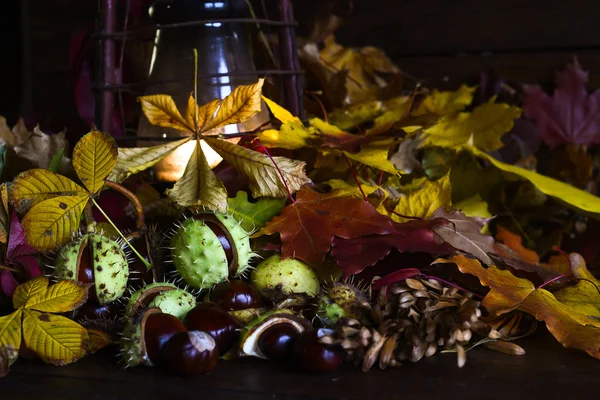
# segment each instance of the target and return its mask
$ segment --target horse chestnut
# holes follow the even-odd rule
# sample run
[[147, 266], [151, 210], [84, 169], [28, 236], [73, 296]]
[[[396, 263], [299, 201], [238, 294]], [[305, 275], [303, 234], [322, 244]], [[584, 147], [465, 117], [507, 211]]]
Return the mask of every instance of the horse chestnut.
[[330, 345], [319, 343], [319, 338], [330, 330], [323, 328], [302, 332], [296, 339], [293, 345], [293, 357], [297, 365], [306, 372], [319, 373], [327, 373], [332, 371], [339, 367], [343, 361], [344, 357], [344, 352], [342, 347], [338, 345]]
[[172, 336], [163, 348], [162, 353], [165, 367], [170, 371], [182, 375], [194, 375], [208, 373], [213, 369], [219, 357], [218, 347], [213, 337], [209, 334], [205, 332], [195, 331], [179, 332]]
[[289, 358], [291, 354], [293, 343], [299, 333], [297, 329], [293, 325], [285, 323], [280, 323], [267, 328], [259, 337], [258, 344], [260, 350], [268, 359], [276, 361], [283, 361]]
[[237, 334], [238, 324], [232, 316], [227, 312], [214, 303], [199, 303], [185, 315], [183, 322], [189, 331], [204, 331], [211, 335], [215, 340], [222, 354], [226, 353], [233, 345], [236, 339]]
[[182, 322], [176, 317], [170, 314], [162, 313], [157, 313], [148, 316], [146, 320], [144, 337], [145, 339], [147, 355], [150, 360], [154, 365], [158, 365], [162, 363], [161, 350], [170, 338], [177, 333], [186, 331], [186, 328]]
[[214, 287], [210, 295], [210, 300], [218, 304], [224, 309], [228, 311], [249, 309], [250, 308], [258, 308], [262, 306], [262, 298], [259, 292], [253, 285], [241, 280], [232, 280], [220, 283]]

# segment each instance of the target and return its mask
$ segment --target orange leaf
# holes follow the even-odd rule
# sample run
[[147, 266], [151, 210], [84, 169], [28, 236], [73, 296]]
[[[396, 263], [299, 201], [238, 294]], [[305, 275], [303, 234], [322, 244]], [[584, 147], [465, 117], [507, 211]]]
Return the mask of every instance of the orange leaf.
[[[501, 241], [508, 247], [516, 253], [524, 261], [534, 264], [538, 264], [540, 260], [538, 255], [535, 251], [525, 248], [522, 243], [522, 238], [518, 235], [513, 233], [507, 229], [501, 226], [498, 226], [498, 230], [496, 235], [496, 239]], [[500, 248], [495, 249], [503, 256], [501, 248]]]
[[482, 285], [489, 287], [490, 291], [484, 298], [482, 303], [491, 313], [502, 314], [517, 309], [532, 315], [537, 319], [545, 322], [548, 329], [561, 344], [568, 348], [575, 348], [583, 350], [594, 357], [600, 359], [600, 312], [595, 315], [579, 312], [579, 308], [561, 303], [553, 294], [544, 289], [536, 289], [529, 280], [518, 278], [508, 271], [499, 269], [493, 266], [486, 269], [476, 260], [460, 255], [450, 260], [438, 259], [435, 263], [455, 263], [461, 272], [478, 277]]

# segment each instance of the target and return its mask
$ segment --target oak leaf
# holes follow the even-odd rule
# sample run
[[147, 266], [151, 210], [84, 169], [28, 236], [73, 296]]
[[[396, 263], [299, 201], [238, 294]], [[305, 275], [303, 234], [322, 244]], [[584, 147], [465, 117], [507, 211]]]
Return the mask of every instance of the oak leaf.
[[280, 215], [272, 219], [259, 231], [258, 235], [268, 235], [279, 233], [282, 242], [281, 253], [284, 258], [298, 258], [316, 267], [321, 265], [335, 237], [349, 239], [370, 234], [385, 234], [394, 230], [392, 222], [389, 218], [378, 213], [372, 205], [362, 199], [341, 194], [337, 191], [322, 194], [306, 187], [298, 191], [295, 202], [287, 206]]
[[568, 65], [566, 69], [558, 74], [556, 78], [556, 86], [552, 97], [545, 93], [539, 85], [524, 85], [525, 96], [523, 108], [525, 116], [534, 120], [542, 135], [542, 140], [551, 147], [563, 144], [579, 144], [592, 145], [600, 143], [600, 89], [588, 95], [586, 88], [589, 80], [588, 73], [582, 69], [576, 58], [573, 63]]
[[43, 361], [56, 365], [64, 365], [76, 361], [85, 355], [89, 337], [85, 328], [73, 321], [55, 313], [63, 313], [74, 310], [87, 300], [88, 292], [88, 287], [74, 281], [64, 280], [50, 286], [47, 278], [41, 276], [17, 287], [13, 297], [13, 304], [16, 311], [9, 315], [0, 318], [0, 348], [8, 346], [18, 350], [23, 345], [38, 355]]
[[[504, 314], [516, 309], [523, 311], [532, 315], [537, 319], [545, 322], [548, 329], [564, 347], [582, 349], [592, 356], [600, 359], [600, 310], [591, 315], [587, 313], [588, 309], [565, 304], [560, 301], [551, 293], [544, 289], [536, 289], [529, 280], [517, 277], [508, 271], [498, 269], [495, 265], [484, 269], [478, 261], [459, 255], [450, 260], [438, 259], [435, 263], [455, 263], [462, 273], [474, 275], [479, 279], [482, 285], [490, 288], [489, 293], [484, 297], [482, 304], [490, 313], [499, 315]], [[576, 257], [574, 252], [570, 257]], [[595, 296], [600, 296], [597, 291]]]

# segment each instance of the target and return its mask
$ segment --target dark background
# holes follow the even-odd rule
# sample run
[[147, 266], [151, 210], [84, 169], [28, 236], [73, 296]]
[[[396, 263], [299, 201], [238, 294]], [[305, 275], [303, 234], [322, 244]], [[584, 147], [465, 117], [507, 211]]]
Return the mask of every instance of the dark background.
[[[371, 45], [383, 48], [406, 73], [429, 85], [457, 86], [462, 82], [476, 83], [481, 71], [492, 67], [510, 82], [552, 84], [556, 72], [577, 56], [585, 69], [590, 71], [591, 87], [600, 87], [600, 4], [593, 0], [487, 0], [355, 0], [355, 10], [336, 35], [340, 43], [355, 46]], [[2, 64], [0, 76], [0, 113], [14, 123], [20, 114], [32, 122], [40, 122], [43, 130], [58, 131], [66, 127], [71, 132], [85, 132], [88, 128], [78, 116], [73, 95], [73, 84], [69, 74], [69, 46], [73, 32], [83, 25], [93, 26], [98, 4], [96, 0], [3, 0], [0, 11]], [[22, 45], [30, 37], [31, 48]]]

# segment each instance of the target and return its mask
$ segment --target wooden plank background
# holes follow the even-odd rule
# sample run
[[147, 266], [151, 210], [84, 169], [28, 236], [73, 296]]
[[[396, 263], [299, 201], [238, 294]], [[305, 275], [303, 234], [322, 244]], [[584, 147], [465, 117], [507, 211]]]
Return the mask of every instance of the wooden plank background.
[[[355, 0], [355, 10], [337, 34], [339, 42], [352, 46], [372, 45], [383, 48], [394, 61], [408, 74], [426, 84], [454, 87], [463, 82], [476, 83], [481, 71], [492, 68], [515, 85], [521, 82], [552, 85], [556, 71], [561, 69], [577, 55], [584, 68], [590, 71], [591, 87], [600, 87], [600, 3], [596, 0], [417, 0]], [[0, 73], [0, 85], [3, 94], [0, 98], [0, 112], [13, 121], [20, 112], [34, 115], [46, 129], [59, 130], [66, 125], [69, 132], [81, 132], [87, 129], [76, 113], [73, 89], [68, 73], [69, 44], [73, 30], [85, 25], [93, 25], [97, 6], [97, 0], [29, 0], [32, 66], [30, 80], [31, 88], [31, 110], [23, 110], [21, 75], [28, 72], [20, 68], [21, 50], [18, 45], [21, 29], [18, 0], [3, 0], [1, 16], [3, 33], [0, 44], [7, 72]]]

